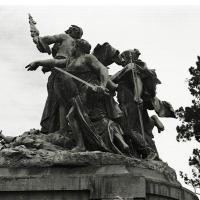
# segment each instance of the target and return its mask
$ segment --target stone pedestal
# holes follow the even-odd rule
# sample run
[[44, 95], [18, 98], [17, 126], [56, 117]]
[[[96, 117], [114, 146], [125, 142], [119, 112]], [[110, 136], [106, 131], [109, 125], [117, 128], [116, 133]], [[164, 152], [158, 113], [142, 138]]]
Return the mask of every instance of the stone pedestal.
[[2, 167], [0, 169], [0, 199], [3, 200], [87, 200], [91, 199], [96, 200], [104, 200], [119, 199], [118, 196], [127, 200], [197, 200], [198, 198], [191, 192], [180, 185], [176, 180], [172, 180], [162, 173], [157, 170], [138, 167], [137, 166], [115, 165], [106, 165], [98, 166], [94, 165], [84, 166], [71, 166], [66, 166], [38, 167], [18, 167], [14, 168]]

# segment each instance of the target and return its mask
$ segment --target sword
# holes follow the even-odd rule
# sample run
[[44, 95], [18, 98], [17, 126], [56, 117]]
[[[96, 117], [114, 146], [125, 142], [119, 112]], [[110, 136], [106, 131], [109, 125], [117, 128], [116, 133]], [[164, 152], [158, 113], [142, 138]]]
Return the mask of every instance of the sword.
[[60, 72], [64, 73], [65, 75], [69, 76], [78, 81], [86, 85], [91, 88], [95, 91], [96, 91], [96, 87], [93, 85], [81, 79], [76, 76], [75, 76], [72, 74], [66, 71], [65, 71], [62, 69], [55, 67], [53, 68]]

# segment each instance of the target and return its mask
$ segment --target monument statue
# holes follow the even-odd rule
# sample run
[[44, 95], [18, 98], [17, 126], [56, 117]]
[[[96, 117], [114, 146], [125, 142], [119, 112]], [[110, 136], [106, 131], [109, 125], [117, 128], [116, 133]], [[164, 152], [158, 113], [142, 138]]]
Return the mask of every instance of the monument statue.
[[[83, 32], [81, 28], [75, 25], [71, 25], [65, 33], [51, 36], [41, 36], [31, 15], [29, 13], [29, 20], [31, 36], [39, 51], [53, 55], [52, 59], [34, 61], [26, 66], [28, 71], [33, 71], [37, 69], [41, 66], [44, 73], [51, 72], [47, 85], [48, 91], [48, 96], [42, 117], [40, 134], [46, 134], [43, 138], [46, 142], [46, 138], [56, 135], [66, 138], [66, 143], [61, 147], [72, 152], [97, 151], [109, 152], [137, 158], [159, 160], [158, 152], [153, 139], [152, 131], [154, 126], [158, 127], [158, 132], [164, 131], [164, 126], [156, 115], [149, 117], [147, 110], [155, 110], [159, 117], [175, 117], [172, 106], [168, 102], [159, 100], [156, 96], [156, 85], [161, 83], [154, 70], [148, 68], [145, 62], [139, 59], [140, 53], [137, 49], [131, 50], [127, 50], [121, 53], [107, 42], [101, 45], [98, 43], [90, 55], [91, 46], [86, 40], [81, 39]], [[111, 77], [108, 72], [108, 66], [115, 62], [124, 68]], [[17, 138], [9, 140], [2, 136], [5, 143], [14, 145], [22, 139]], [[116, 94], [118, 103], [113, 99]], [[49, 46], [53, 44], [52, 50]], [[55, 139], [53, 143], [57, 143]]]
[[[138, 49], [132, 49], [121, 52], [107, 42], [102, 44], [97, 44], [91, 53], [91, 46], [89, 42], [81, 38], [83, 34], [82, 28], [76, 25], [71, 25], [65, 33], [51, 36], [41, 36], [31, 15], [29, 15], [30, 32], [37, 49], [42, 53], [52, 54], [52, 58], [33, 61], [25, 67], [28, 71], [34, 71], [41, 67], [42, 72], [50, 74], [47, 85], [48, 95], [42, 116], [41, 125], [41, 130], [32, 129], [16, 137], [6, 136], [0, 130], [0, 195], [2, 200], [12, 199], [19, 200], [61, 200], [79, 200], [128, 199], [155, 200], [159, 199], [166, 200], [197, 200], [196, 196], [182, 187], [178, 181], [175, 171], [160, 159], [154, 140], [153, 131], [154, 126], [160, 132], [164, 130], [164, 126], [158, 117], [175, 117], [174, 111], [170, 103], [161, 100], [156, 97], [156, 86], [161, 83], [154, 69], [148, 68], [146, 63], [139, 59], [140, 53]], [[113, 75], [108, 74], [112, 63], [122, 66], [122, 70]], [[147, 110], [154, 110], [156, 114], [150, 117]]]
[[[155, 114], [149, 118], [148, 110], [155, 110], [159, 117], [175, 117], [172, 106], [168, 102], [159, 100], [156, 96], [156, 85], [161, 83], [154, 70], [147, 67], [146, 63], [139, 59], [140, 53], [137, 49], [131, 50], [127, 50], [121, 53], [107, 42], [101, 45], [98, 43], [90, 55], [91, 45], [85, 40], [81, 39], [83, 32], [80, 27], [73, 25], [63, 34], [41, 37], [35, 22], [29, 13], [29, 20], [31, 36], [39, 51], [53, 55], [52, 59], [34, 61], [26, 66], [28, 71], [33, 71], [37, 69], [41, 66], [44, 73], [51, 72], [47, 85], [48, 91], [48, 96], [41, 120], [41, 134], [46, 134], [45, 139], [53, 135], [57, 135], [66, 138], [67, 141], [63, 147], [72, 152], [97, 151], [110, 152], [137, 158], [159, 160], [158, 152], [153, 139], [152, 127], [156, 126], [159, 132], [163, 131], [164, 127], [162, 123]], [[108, 66], [115, 62], [124, 68], [111, 77], [108, 73]], [[113, 99], [116, 94], [118, 103]], [[16, 143], [16, 139], [9, 143]], [[53, 44], [52, 50], [49, 46]], [[6, 137], [1, 137], [6, 141]], [[22, 139], [17, 139], [18, 143]]]
[[[57, 131], [62, 132], [66, 132], [67, 128], [68, 128], [65, 116], [69, 108], [65, 106], [61, 99], [60, 95], [67, 95], [64, 93], [59, 91], [65, 91], [65, 86], [64, 81], [61, 81], [62, 75], [54, 70], [48, 70], [52, 72], [49, 77], [47, 85], [48, 95], [44, 109], [41, 121], [41, 125], [42, 127], [41, 131], [45, 133], [49, 133]], [[52, 54], [53, 57], [57, 59], [66, 59], [66, 62], [70, 63], [70, 58], [72, 60], [75, 49], [75, 40], [81, 38], [83, 34], [83, 32], [81, 28], [75, 25], [71, 25], [68, 30], [65, 31], [65, 33], [51, 36], [46, 36], [40, 37], [39, 32], [35, 26], [36, 22], [33, 19], [31, 15], [29, 15], [29, 20], [31, 35], [35, 44], [40, 52], [45, 53]], [[39, 67], [36, 62], [29, 70], [35, 70]], [[42, 72], [48, 72], [47, 68], [43, 67]], [[49, 45], [54, 44], [51, 51]]]
[[[112, 114], [116, 112], [110, 112], [110, 109], [105, 109], [110, 105], [112, 96], [110, 96], [109, 91], [106, 87], [108, 84], [109, 77], [107, 68], [93, 55], [89, 54], [91, 47], [89, 43], [82, 39], [76, 40], [76, 50], [74, 58], [70, 64], [68, 64], [65, 59], [55, 60], [46, 60], [33, 62], [27, 66], [27, 70], [32, 70], [34, 65], [45, 67], [51, 69], [55, 66], [58, 67], [65, 68], [68, 74], [64, 74], [66, 80], [68, 80], [66, 91], [61, 91], [73, 94], [71, 97], [67, 95], [67, 99], [63, 94], [63, 102], [67, 103], [71, 99], [73, 102], [67, 116], [69, 124], [76, 139], [77, 146], [71, 150], [74, 151], [97, 150], [99, 150], [118, 153], [127, 152], [129, 149], [123, 138], [123, 133], [119, 125], [113, 121], [115, 118], [120, 116], [120, 113], [116, 115]], [[76, 76], [83, 81], [75, 82], [69, 77], [70, 73]], [[116, 138], [119, 147], [116, 146], [113, 141]], [[89, 83], [94, 87], [87, 87]], [[84, 80], [88, 84], [83, 84]], [[70, 89], [69, 85], [74, 85]]]

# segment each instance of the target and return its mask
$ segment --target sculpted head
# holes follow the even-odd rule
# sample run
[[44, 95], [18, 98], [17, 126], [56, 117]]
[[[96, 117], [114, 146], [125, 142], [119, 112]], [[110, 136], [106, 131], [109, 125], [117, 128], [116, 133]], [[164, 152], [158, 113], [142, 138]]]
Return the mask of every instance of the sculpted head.
[[130, 49], [132, 50], [127, 50], [121, 53], [120, 56], [121, 64], [122, 66], [126, 66], [127, 64], [131, 62], [131, 60], [134, 61], [134, 60], [138, 60], [139, 57], [141, 53], [140, 52], [138, 49], [132, 49], [134, 50]]
[[75, 25], [71, 25], [68, 30], [65, 31], [65, 33], [70, 35], [72, 38], [76, 39], [80, 39], [82, 37], [83, 33], [83, 32], [82, 28]]
[[76, 49], [77, 53], [78, 51], [85, 54], [89, 54], [91, 49], [91, 45], [86, 40], [82, 39], [78, 39], [76, 42], [76, 47], [77, 51]]

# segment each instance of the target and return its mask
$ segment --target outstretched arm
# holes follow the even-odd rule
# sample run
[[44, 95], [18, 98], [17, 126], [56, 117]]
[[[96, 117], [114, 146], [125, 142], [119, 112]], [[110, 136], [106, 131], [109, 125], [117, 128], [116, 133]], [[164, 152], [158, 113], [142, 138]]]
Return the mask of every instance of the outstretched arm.
[[44, 67], [42, 69], [43, 73], [44, 72], [50, 71], [52, 68], [56, 66], [56, 67], [63, 68], [66, 66], [66, 59], [49, 59], [45, 60], [41, 60], [35, 61], [27, 65], [25, 68], [27, 68], [27, 71], [34, 71], [40, 66]]
[[47, 36], [39, 37], [43, 40], [42, 41], [49, 45], [51, 44], [58, 43], [62, 42], [65, 37], [67, 37], [67, 35], [65, 34], [57, 34], [59, 35]]

